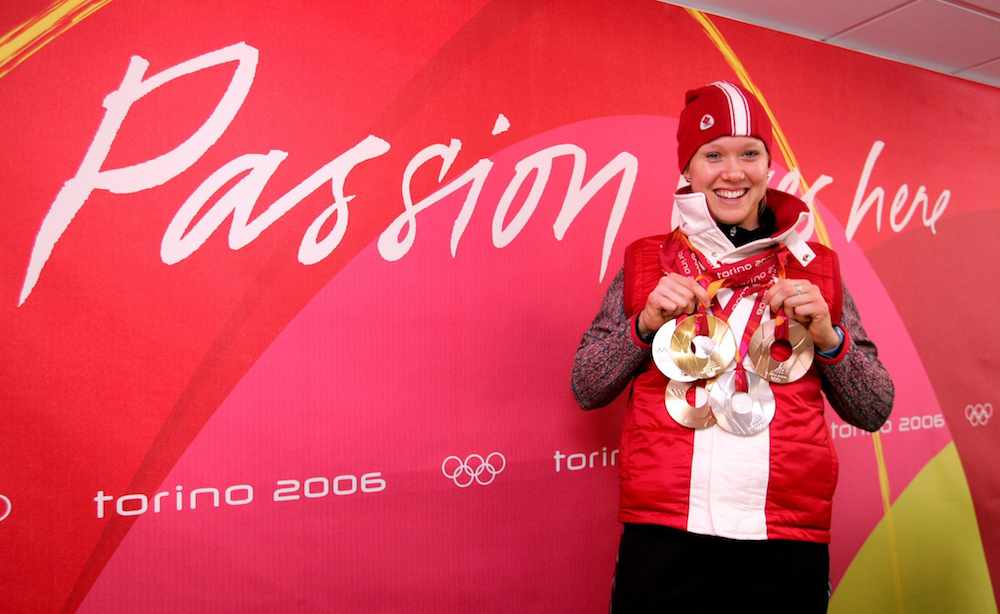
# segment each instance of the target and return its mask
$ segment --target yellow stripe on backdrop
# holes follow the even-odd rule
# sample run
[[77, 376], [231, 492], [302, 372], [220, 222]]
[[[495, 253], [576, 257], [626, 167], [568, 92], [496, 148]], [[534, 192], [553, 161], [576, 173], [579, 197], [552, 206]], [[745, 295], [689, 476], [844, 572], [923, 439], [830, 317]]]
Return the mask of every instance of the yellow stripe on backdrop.
[[[788, 168], [798, 170], [803, 191], [807, 192], [809, 187], [792, 149], [780, 126], [778, 120], [769, 106], [763, 94], [753, 82], [747, 70], [724, 37], [708, 16], [698, 10], [687, 8], [687, 12], [701, 25], [708, 37], [721, 53], [738, 78], [741, 84], [756, 97], [765, 110], [772, 124], [772, 129], [775, 140]], [[875, 432], [872, 437], [876, 461], [887, 537], [889, 544], [889, 554], [896, 600], [896, 610], [901, 613], [904, 611], [902, 581], [899, 564], [895, 529], [892, 517], [892, 508], [888, 475], [879, 433]], [[808, 203], [813, 214], [817, 236], [821, 244], [830, 247], [829, 235], [819, 213], [812, 203]]]
[[17, 66], [59, 36], [109, 3], [112, 0], [57, 0], [40, 14], [24, 22], [0, 38], [0, 78], [6, 75]]

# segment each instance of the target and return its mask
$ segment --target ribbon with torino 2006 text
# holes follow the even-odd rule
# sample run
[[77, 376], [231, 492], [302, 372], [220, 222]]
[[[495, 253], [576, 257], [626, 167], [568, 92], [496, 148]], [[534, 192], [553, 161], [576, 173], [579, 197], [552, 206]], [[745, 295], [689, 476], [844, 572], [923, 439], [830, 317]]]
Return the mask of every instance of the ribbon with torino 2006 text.
[[[705, 289], [709, 297], [709, 305], [701, 307], [692, 317], [697, 317], [697, 335], [708, 335], [707, 319], [703, 316], [709, 312], [727, 324], [732, 313], [742, 299], [756, 293], [756, 297], [750, 317], [744, 329], [737, 353], [735, 383], [737, 392], [747, 392], [748, 384], [743, 360], [747, 353], [752, 336], [760, 324], [766, 304], [764, 300], [764, 291], [778, 278], [784, 278], [788, 253], [786, 248], [780, 248], [733, 263], [712, 267], [705, 257], [692, 246], [685, 235], [678, 228], [660, 252], [661, 267], [666, 272], [672, 271], [692, 278]], [[776, 317], [776, 338], [788, 339], [788, 320], [781, 314]], [[733, 295], [724, 307], [719, 303], [717, 295], [722, 288], [733, 289]], [[693, 387], [689, 392], [689, 402], [694, 391]], [[696, 385], [703, 386], [705, 381], [699, 380]], [[678, 318], [679, 323], [688, 316]]]

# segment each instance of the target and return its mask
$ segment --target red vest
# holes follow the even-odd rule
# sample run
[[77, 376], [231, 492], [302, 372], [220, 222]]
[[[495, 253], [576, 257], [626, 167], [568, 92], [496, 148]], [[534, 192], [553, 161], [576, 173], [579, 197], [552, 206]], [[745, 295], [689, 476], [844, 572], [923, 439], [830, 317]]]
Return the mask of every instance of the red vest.
[[[837, 460], [824, 417], [824, 404], [819, 376], [814, 365], [804, 377], [792, 383], [771, 386], [776, 402], [776, 413], [768, 429], [767, 478], [764, 511], [767, 538], [829, 542], [832, 498], [837, 480]], [[676, 423], [665, 411], [664, 397], [667, 380], [650, 358], [633, 380], [623, 427], [619, 460], [621, 477], [620, 521], [664, 525], [687, 530], [691, 487], [695, 431]], [[664, 273], [658, 257], [669, 235], [658, 235], [637, 240], [626, 249], [624, 271], [624, 304], [630, 318], [644, 307], [647, 297]], [[805, 268], [792, 258], [788, 261], [787, 278], [806, 279], [817, 285], [829, 305], [833, 323], [839, 323], [842, 311], [842, 289], [836, 253], [821, 245], [809, 243], [817, 257]]]

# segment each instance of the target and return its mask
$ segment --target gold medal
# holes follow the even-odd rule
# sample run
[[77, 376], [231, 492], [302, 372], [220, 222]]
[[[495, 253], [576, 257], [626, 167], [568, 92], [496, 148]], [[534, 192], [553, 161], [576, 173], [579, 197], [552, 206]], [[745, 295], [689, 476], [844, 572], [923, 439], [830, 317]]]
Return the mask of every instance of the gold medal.
[[683, 371], [672, 360], [672, 339], [677, 326], [677, 320], [669, 320], [656, 332], [652, 345], [652, 357], [657, 368], [668, 378], [673, 381], [686, 382], [693, 382], [700, 378], [693, 375], [689, 375]]
[[749, 436], [755, 435], [767, 429], [775, 414], [775, 399], [767, 381], [750, 372], [745, 372], [748, 379], [748, 392], [737, 392], [735, 388], [736, 370], [731, 370], [719, 376], [713, 383], [709, 391], [709, 404], [719, 427], [734, 435]]
[[[732, 363], [737, 353], [736, 341], [729, 327], [724, 321], [709, 314], [699, 314], [687, 318], [677, 326], [670, 338], [670, 359], [683, 373], [695, 379], [710, 379], [722, 372]], [[697, 318], [705, 317], [707, 321], [708, 336], [698, 335]]]
[[666, 389], [665, 398], [665, 404], [668, 414], [678, 423], [688, 428], [695, 429], [703, 429], [713, 425], [717, 422], [708, 402], [708, 394], [706, 389], [698, 387], [695, 391], [695, 406], [691, 406], [687, 399], [688, 392], [693, 384], [675, 381], [670, 381]]
[[813, 342], [806, 328], [794, 320], [789, 320], [789, 337], [786, 343], [792, 353], [784, 360], [779, 360], [773, 355], [778, 348], [774, 333], [776, 326], [774, 319], [760, 324], [751, 339], [748, 352], [753, 372], [771, 382], [781, 384], [796, 381], [808, 371], [813, 361], [814, 353]]

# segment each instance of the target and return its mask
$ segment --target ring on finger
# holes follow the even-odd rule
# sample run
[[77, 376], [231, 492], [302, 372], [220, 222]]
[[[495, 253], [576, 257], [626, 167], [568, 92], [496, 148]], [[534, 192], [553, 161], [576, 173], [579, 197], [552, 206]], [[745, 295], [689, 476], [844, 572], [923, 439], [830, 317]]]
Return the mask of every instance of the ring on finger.
[[795, 284], [793, 288], [796, 295], [800, 295], [803, 294], [803, 286], [800, 284]]

